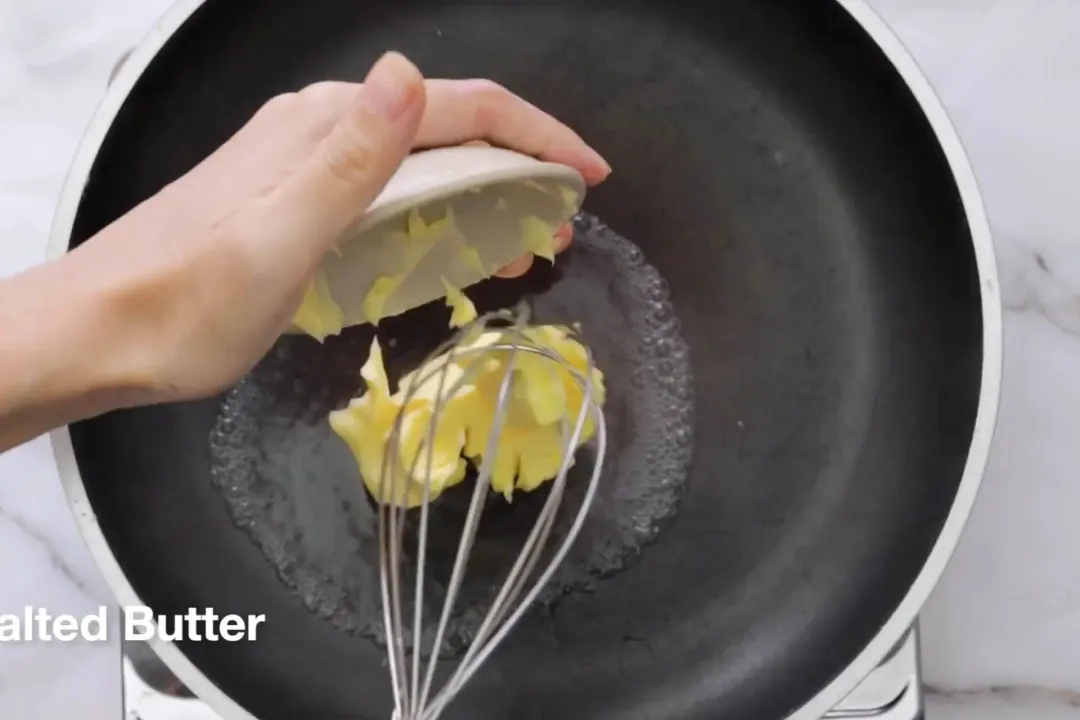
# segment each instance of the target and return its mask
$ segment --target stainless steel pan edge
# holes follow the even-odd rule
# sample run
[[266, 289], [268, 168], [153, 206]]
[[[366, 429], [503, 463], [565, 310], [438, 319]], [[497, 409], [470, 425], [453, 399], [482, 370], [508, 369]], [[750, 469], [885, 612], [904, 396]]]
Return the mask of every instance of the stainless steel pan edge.
[[[953, 507], [924, 566], [905, 597], [875, 639], [836, 678], [786, 720], [818, 720], [850, 693], [872, 670], [909, 629], [949, 561], [975, 501], [989, 455], [999, 403], [1002, 357], [1002, 334], [999, 283], [992, 237], [978, 185], [964, 148], [940, 100], [910, 53], [865, 0], [836, 0], [880, 47], [904, 80], [931, 125], [947, 159], [960, 194], [972, 236], [980, 284], [983, 331], [983, 356], [980, 398], [968, 457]], [[146, 67], [167, 41], [206, 0], [177, 0], [119, 67], [80, 144], [63, 185], [48, 244], [47, 259], [54, 259], [67, 252], [75, 216], [94, 161], [114, 118]], [[51, 432], [50, 437], [58, 472], [71, 509], [94, 559], [121, 606], [142, 604], [120, 567], [96, 522], [77, 465], [67, 427]], [[257, 720], [205, 677], [172, 643], [155, 640], [150, 645], [181, 681], [227, 720]]]

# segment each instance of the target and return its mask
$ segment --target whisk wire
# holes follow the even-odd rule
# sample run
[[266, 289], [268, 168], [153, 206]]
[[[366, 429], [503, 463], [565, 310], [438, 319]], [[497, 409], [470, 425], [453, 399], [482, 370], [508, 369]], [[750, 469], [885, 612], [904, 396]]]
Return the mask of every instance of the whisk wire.
[[[438, 374], [435, 399], [426, 434], [427, 452], [411, 455], [405, 478], [399, 475], [400, 464], [389, 459], [399, 457], [404, 412], [397, 413], [388, 442], [379, 483], [380, 498], [400, 488], [400, 502], [379, 504], [380, 553], [380, 578], [391, 680], [395, 706], [393, 720], [435, 720], [500, 644], [534, 602], [567, 555], [582, 526], [598, 486], [607, 444], [605, 423], [592, 378], [593, 355], [586, 349], [586, 372], [581, 372], [555, 351], [524, 342], [523, 330], [529, 321], [527, 308], [500, 311], [479, 317], [432, 353], [404, 389], [403, 407], [407, 407], [417, 391]], [[482, 621], [471, 644], [444, 686], [430, 699], [440, 653], [477, 534], [505, 422], [518, 353], [534, 354], [562, 366], [583, 389], [582, 403], [570, 434], [565, 419], [562, 424], [563, 445], [559, 471], [552, 481], [550, 492], [523, 546]], [[472, 379], [468, 370], [446, 389], [454, 360], [477, 354], [480, 361], [492, 351], [504, 353], [505, 363], [488, 434], [426, 666], [422, 670], [424, 599], [434, 440], [443, 408]], [[516, 603], [537, 566], [556, 520], [574, 455], [590, 415], [594, 422], [596, 458], [584, 498], [565, 538], [520, 603]], [[414, 477], [422, 454], [426, 459], [419, 523], [410, 659], [404, 630], [401, 571], [409, 479]], [[502, 323], [500, 342], [490, 345], [470, 346], [468, 340], [495, 323]]]
[[432, 684], [440, 648], [462, 580], [482, 512], [483, 503], [490, 481], [492, 460], [501, 435], [516, 353], [516, 347], [511, 353], [507, 363], [508, 368], [501, 381], [491, 431], [488, 437], [469, 509], [459, 545], [435, 638], [434, 650], [430, 653], [421, 704], [423, 708]]
[[[380, 535], [380, 574], [390, 670], [396, 708], [395, 717], [412, 717], [412, 704], [417, 696], [415, 678], [419, 677], [419, 653], [414, 653], [412, 688], [404, 676], [406, 663], [405, 640], [401, 615], [401, 583], [400, 572], [408, 491], [408, 484], [396, 473], [397, 463], [390, 460], [398, 457], [404, 415], [398, 412], [384, 453], [379, 484], [379, 497], [385, 497], [399, 487], [401, 494], [397, 503], [380, 504], [379, 513]], [[437, 370], [428, 372], [406, 388], [403, 406], [407, 406], [417, 391], [438, 371], [440, 375], [433, 418], [437, 417], [445, 396], [451, 397], [460, 390], [466, 379], [459, 380], [448, 395], [443, 394], [446, 377], [463, 331], [437, 349], [430, 357], [434, 359], [445, 353], [446, 359]], [[430, 494], [432, 453], [427, 453], [429, 459], [423, 491], [417, 584], [413, 644], [420, 642], [416, 619], [418, 613], [422, 624], [423, 563], [426, 559], [428, 516]], [[411, 458], [407, 477], [414, 477], [420, 453]], [[436, 425], [429, 422], [427, 440], [430, 448]], [[505, 312], [493, 314], [492, 318], [504, 318]]]
[[[418, 553], [414, 610], [413, 641], [415, 647], [421, 643], [423, 610], [424, 584], [427, 548], [428, 517], [430, 509], [430, 497], [432, 470], [434, 459], [434, 452], [426, 453], [427, 463], [421, 508], [421, 519], [418, 543]], [[425, 704], [433, 668], [428, 672], [423, 694], [420, 694], [420, 661], [422, 653], [414, 651], [413, 658], [411, 698], [420, 698], [418, 707], [423, 708]], [[440, 417], [445, 400], [443, 392], [449, 371], [457, 346], [449, 348], [446, 362], [440, 370], [433, 418]], [[433, 447], [437, 426], [436, 422], [429, 422], [426, 440], [428, 449]], [[417, 458], [412, 459], [409, 476], [413, 476]], [[436, 639], [435, 648], [439, 647], [441, 641]], [[459, 387], [455, 386], [452, 390], [456, 393]], [[437, 652], [433, 652], [431, 657], [437, 657]]]
[[[602, 466], [601, 460], [606, 454], [606, 435], [600, 407], [591, 398], [592, 383], [586, 383], [586, 396], [582, 406], [589, 409], [596, 419], [597, 433], [597, 457], [582, 505], [560, 547], [525, 597], [506, 621], [495, 633], [491, 640], [481, 646], [479, 641], [474, 643], [466, 654], [466, 658], [475, 653], [470, 662], [463, 660], [454, 676], [443, 691], [444, 697], [437, 698], [436, 707], [440, 713], [445, 705], [475, 673], [501, 643], [537, 598], [564, 560], [581, 529], [598, 487]], [[567, 444], [559, 474], [553, 482], [554, 488], [545, 505], [544, 511], [549, 514], [543, 532], [544, 538], [550, 532], [572, 458], [572, 450], [583, 432], [586, 413], [582, 412], [578, 416], [573, 436]], [[492, 605], [502, 615], [514, 600], [509, 600], [507, 604], [500, 607], [497, 602]], [[529, 563], [533, 567], [540, 558], [537, 554]], [[539, 521], [530, 535], [536, 534], [540, 527]], [[524, 551], [519, 557], [519, 561], [525, 555]]]

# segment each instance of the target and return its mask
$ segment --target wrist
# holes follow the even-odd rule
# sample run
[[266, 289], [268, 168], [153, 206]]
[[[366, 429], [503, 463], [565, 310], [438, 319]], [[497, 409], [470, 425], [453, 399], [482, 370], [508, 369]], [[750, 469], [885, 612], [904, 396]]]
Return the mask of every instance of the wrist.
[[0, 283], [0, 450], [11, 447], [56, 427], [122, 407], [137, 404], [148, 395], [147, 386], [139, 369], [142, 364], [125, 332], [122, 315], [116, 312], [114, 292], [103, 285], [108, 281], [76, 252]]

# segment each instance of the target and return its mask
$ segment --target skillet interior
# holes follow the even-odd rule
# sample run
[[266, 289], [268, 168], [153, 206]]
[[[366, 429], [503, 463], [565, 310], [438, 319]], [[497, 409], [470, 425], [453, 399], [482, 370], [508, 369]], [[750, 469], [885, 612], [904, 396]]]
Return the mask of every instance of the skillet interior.
[[[947, 165], [914, 101], [880, 52], [832, 0], [536, 4], [453, 2], [366, 3], [343, 0], [209, 0], [158, 55], [122, 109], [97, 159], [76, 220], [73, 246], [195, 164], [234, 131], [266, 98], [320, 79], [357, 79], [385, 48], [404, 50], [431, 76], [490, 76], [574, 126], [610, 160], [617, 172], [587, 200], [587, 209], [636, 242], [668, 281], [690, 347], [697, 401], [693, 467], [680, 515], [636, 566], [599, 586], [587, 600], [564, 603], [550, 621], [523, 626], [447, 717], [780, 719], [801, 706], [842, 670], [888, 619], [921, 568], [952, 503], [967, 455], [981, 378], [979, 295], [970, 235]], [[258, 718], [385, 718], [390, 697], [378, 650], [305, 611], [230, 517], [209, 478], [208, 438], [220, 400], [119, 412], [71, 428], [78, 464], [100, 526], [138, 595], [159, 612], [182, 612], [192, 606], [268, 615], [259, 643], [186, 643], [181, 649], [210, 679]]]

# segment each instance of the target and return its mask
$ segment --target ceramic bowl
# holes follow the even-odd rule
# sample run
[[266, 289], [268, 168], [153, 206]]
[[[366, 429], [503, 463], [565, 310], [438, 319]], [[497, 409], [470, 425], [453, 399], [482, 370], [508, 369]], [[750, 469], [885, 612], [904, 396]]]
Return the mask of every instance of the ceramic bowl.
[[585, 196], [585, 181], [575, 169], [564, 165], [546, 162], [512, 151], [483, 145], [466, 145], [422, 151], [409, 156], [358, 223], [344, 234], [335, 251], [328, 253], [321, 270], [331, 297], [342, 310], [345, 326], [372, 322], [372, 304], [380, 305], [376, 319], [397, 315], [446, 295], [445, 283], [462, 289], [484, 280], [528, 250], [545, 256], [545, 247], [537, 245], [537, 228], [543, 227], [549, 237], [578, 211]]

